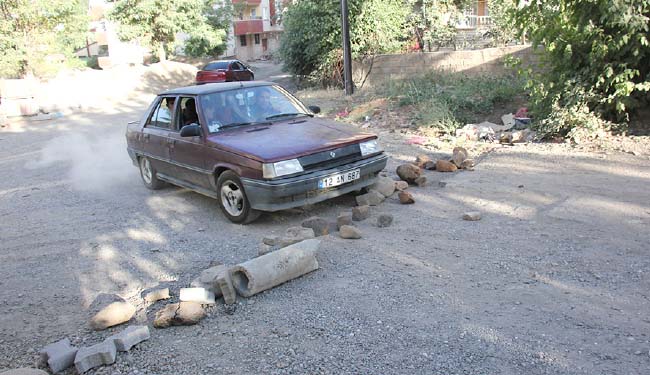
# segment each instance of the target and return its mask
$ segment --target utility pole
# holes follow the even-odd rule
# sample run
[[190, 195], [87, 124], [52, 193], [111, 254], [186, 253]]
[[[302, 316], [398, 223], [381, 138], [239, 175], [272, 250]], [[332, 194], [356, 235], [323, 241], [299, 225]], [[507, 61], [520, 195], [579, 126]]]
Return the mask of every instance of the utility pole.
[[352, 79], [352, 67], [351, 54], [349, 30], [348, 7], [347, 0], [341, 0], [341, 13], [342, 29], [343, 49], [344, 71], [344, 78], [345, 94], [349, 95], [353, 94], [354, 90]]

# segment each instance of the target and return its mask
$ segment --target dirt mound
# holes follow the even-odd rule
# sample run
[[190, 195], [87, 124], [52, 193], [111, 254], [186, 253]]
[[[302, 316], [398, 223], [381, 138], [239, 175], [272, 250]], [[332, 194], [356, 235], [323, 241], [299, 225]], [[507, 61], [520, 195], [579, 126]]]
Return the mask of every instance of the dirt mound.
[[194, 84], [197, 68], [189, 64], [171, 61], [162, 62], [150, 65], [143, 74], [139, 90], [147, 93], [156, 94], [162, 91], [177, 87], [186, 86]]

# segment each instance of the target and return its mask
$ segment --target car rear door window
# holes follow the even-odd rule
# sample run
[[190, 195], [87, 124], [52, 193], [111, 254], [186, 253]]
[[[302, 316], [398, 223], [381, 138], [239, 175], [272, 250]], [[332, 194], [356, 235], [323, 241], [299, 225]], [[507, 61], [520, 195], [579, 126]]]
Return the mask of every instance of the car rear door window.
[[198, 112], [197, 111], [195, 98], [191, 97], [180, 97], [180, 114], [181, 115], [177, 116], [177, 120], [175, 123], [174, 130], [179, 131], [183, 126], [193, 124], [199, 124]]
[[172, 122], [174, 111], [175, 97], [163, 97], [158, 103], [149, 120], [146, 126], [150, 126], [167, 129], [171, 129]]

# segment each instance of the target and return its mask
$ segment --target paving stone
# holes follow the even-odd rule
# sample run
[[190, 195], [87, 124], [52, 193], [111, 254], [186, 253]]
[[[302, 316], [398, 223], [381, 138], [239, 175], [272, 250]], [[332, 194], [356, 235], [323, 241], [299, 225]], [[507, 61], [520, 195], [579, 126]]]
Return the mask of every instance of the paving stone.
[[160, 300], [169, 299], [170, 295], [169, 288], [164, 288], [160, 289], [157, 289], [149, 292], [144, 296], [144, 300], [149, 303], [153, 303], [158, 301]]
[[117, 350], [113, 340], [108, 339], [101, 343], [88, 347], [80, 348], [77, 353], [74, 362], [77, 371], [81, 374], [99, 366], [113, 364], [116, 358]]
[[74, 365], [75, 357], [78, 350], [76, 347], [71, 346], [69, 339], [65, 338], [57, 342], [48, 345], [41, 349], [39, 353], [41, 357], [42, 362], [47, 363], [53, 373], [60, 372], [73, 365]]
[[127, 351], [137, 344], [150, 338], [150, 334], [148, 326], [130, 326], [118, 334], [110, 336], [108, 339], [113, 341], [117, 350], [120, 351]]
[[179, 299], [183, 302], [193, 302], [206, 305], [211, 305], [215, 304], [215, 293], [211, 291], [204, 288], [180, 288], [180, 295]]

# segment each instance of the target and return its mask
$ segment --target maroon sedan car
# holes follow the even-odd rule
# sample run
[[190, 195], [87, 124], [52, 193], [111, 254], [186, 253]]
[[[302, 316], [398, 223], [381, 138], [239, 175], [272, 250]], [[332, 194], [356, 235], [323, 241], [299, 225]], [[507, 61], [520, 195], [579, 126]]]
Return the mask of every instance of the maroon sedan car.
[[321, 110], [314, 106], [307, 108], [301, 102], [279, 86], [266, 82], [233, 82], [178, 88], [161, 93], [153, 102], [141, 121], [128, 124], [126, 135], [129, 155], [139, 168], [144, 185], [151, 189], [158, 189], [166, 182], [192, 190], [217, 199], [225, 216], [234, 223], [247, 223], [256, 219], [261, 211], [275, 211], [318, 202], [359, 190], [373, 183], [377, 175], [386, 165], [387, 157], [379, 147], [375, 135], [356, 131], [352, 126], [313, 116]]
[[197, 72], [196, 77], [196, 84], [214, 83], [238, 81], [250, 81], [254, 80], [254, 74], [250, 68], [238, 60], [220, 60], [210, 62]]

